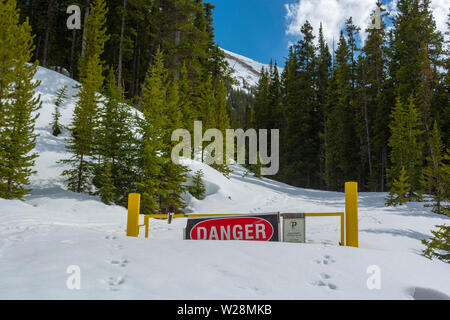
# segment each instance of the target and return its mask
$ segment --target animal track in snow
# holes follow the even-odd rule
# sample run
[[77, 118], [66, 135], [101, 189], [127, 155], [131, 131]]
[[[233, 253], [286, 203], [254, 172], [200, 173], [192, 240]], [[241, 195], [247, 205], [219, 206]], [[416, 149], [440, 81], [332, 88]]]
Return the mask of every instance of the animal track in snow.
[[126, 267], [129, 262], [127, 259], [120, 259], [118, 260], [114, 260], [108, 261], [113, 265], [114, 265], [122, 267]]
[[107, 281], [106, 281], [110, 290], [113, 291], [118, 291], [120, 286], [125, 283], [125, 277], [127, 276], [120, 276], [118, 277], [109, 277]]
[[327, 287], [332, 290], [338, 290], [338, 289], [337, 285], [334, 284], [329, 281], [331, 278], [331, 276], [329, 274], [325, 273], [321, 273], [320, 275], [321, 279], [313, 283], [314, 286], [323, 287]]
[[331, 256], [327, 255], [324, 255], [322, 259], [318, 259], [314, 260], [314, 263], [318, 264], [329, 265], [335, 262], [335, 261]]

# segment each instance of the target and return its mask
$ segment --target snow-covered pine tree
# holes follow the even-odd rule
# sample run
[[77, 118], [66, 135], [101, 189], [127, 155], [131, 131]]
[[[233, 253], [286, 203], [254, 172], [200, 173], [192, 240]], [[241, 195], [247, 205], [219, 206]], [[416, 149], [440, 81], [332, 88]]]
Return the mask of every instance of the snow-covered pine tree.
[[34, 48], [30, 25], [27, 18], [24, 23], [19, 23], [19, 14], [15, 0], [0, 1], [0, 127], [0, 197], [8, 199], [21, 198], [29, 192], [24, 186], [29, 184], [29, 178], [33, 172], [34, 161], [38, 155], [32, 151], [35, 146], [36, 135], [34, 131], [35, 120], [39, 116], [35, 113], [40, 107], [40, 97], [34, 97], [34, 92], [40, 83], [32, 79], [37, 71], [37, 63], [27, 64], [31, 59]]
[[52, 133], [54, 136], [58, 136], [62, 133], [62, 129], [59, 120], [61, 116], [60, 109], [59, 109], [62, 104], [63, 104], [65, 99], [67, 99], [67, 86], [65, 85], [57, 91], [57, 97], [55, 101], [55, 107], [54, 111], [52, 115], [53, 119], [51, 124], [52, 128]]
[[104, 45], [108, 38], [105, 27], [107, 8], [104, 0], [95, 0], [91, 7], [90, 14], [85, 28], [85, 54], [80, 61], [80, 80], [81, 84], [79, 93], [77, 94], [78, 100], [74, 111], [71, 125], [69, 129], [71, 132], [71, 136], [66, 146], [67, 151], [71, 153], [71, 158], [61, 161], [70, 165], [71, 169], [65, 170], [62, 174], [67, 180], [67, 185], [69, 190], [80, 193], [83, 192], [90, 192], [92, 188], [91, 181], [93, 168], [92, 157], [95, 151], [95, 135], [98, 124], [98, 109], [99, 97], [103, 84], [103, 64], [101, 58], [104, 49]]

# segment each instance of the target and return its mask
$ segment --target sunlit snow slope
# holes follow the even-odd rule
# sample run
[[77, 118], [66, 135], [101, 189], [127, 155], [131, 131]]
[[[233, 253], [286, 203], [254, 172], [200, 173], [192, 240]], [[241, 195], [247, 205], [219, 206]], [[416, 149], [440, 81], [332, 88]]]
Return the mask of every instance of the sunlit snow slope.
[[[421, 256], [422, 245], [419, 240], [430, 237], [430, 231], [436, 224], [450, 224], [450, 219], [433, 214], [420, 203], [411, 203], [401, 208], [385, 208], [384, 203], [385, 193], [360, 193], [359, 235], [361, 248], [338, 247], [339, 223], [337, 218], [307, 218], [307, 244], [183, 241], [183, 230], [186, 222], [183, 218], [169, 225], [164, 221], [151, 221], [150, 239], [125, 237], [126, 209], [102, 204], [97, 198], [66, 191], [60, 175], [64, 167], [56, 161], [67, 157], [64, 146], [65, 131], [63, 136], [56, 138], [51, 135], [50, 123], [56, 91], [64, 85], [69, 85], [71, 95], [76, 94], [75, 82], [55, 72], [40, 68], [36, 78], [43, 81], [37, 92], [41, 94], [43, 105], [36, 127], [39, 136], [36, 149], [40, 156], [36, 163], [37, 173], [32, 179], [33, 192], [22, 201], [0, 199], [0, 299], [286, 299], [399, 299], [448, 298], [450, 294], [450, 265], [439, 261], [431, 261]], [[267, 179], [258, 179], [251, 176], [243, 177], [245, 171], [236, 165], [230, 179], [203, 164], [189, 160], [185, 163], [194, 171], [200, 169], [204, 170], [208, 196], [201, 202], [186, 195], [188, 211], [200, 213], [323, 212], [344, 211], [344, 194], [295, 188]], [[69, 290], [66, 283], [69, 277], [68, 266], [78, 266], [81, 271], [81, 290]], [[381, 289], [371, 291], [366, 284], [370, 276], [367, 271], [370, 266], [379, 266]], [[62, 108], [62, 120], [67, 126], [70, 122], [75, 100], [71, 97]]]
[[[241, 55], [222, 49], [225, 54], [226, 59], [232, 72], [232, 76], [237, 82], [234, 88], [239, 89], [246, 91], [249, 91], [250, 88], [257, 86], [258, 83], [261, 76], [261, 72], [263, 68], [267, 71], [269, 70], [270, 66], [256, 61]], [[282, 68], [278, 67], [280, 74], [283, 70]]]

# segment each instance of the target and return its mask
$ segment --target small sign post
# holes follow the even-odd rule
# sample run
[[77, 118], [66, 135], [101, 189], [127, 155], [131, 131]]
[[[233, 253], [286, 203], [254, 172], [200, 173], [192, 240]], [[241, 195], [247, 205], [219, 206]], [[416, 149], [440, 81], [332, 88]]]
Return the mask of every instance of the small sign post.
[[292, 214], [283, 214], [283, 242], [298, 243], [306, 243], [305, 232], [305, 213], [294, 213]]

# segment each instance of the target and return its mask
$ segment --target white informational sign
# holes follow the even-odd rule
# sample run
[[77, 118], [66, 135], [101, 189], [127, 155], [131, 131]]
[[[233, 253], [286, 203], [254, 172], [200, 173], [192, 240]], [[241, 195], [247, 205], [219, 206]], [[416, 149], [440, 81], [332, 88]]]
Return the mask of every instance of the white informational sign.
[[305, 243], [306, 239], [305, 238], [305, 214], [298, 213], [296, 214], [283, 214], [283, 242], [298, 243]]

